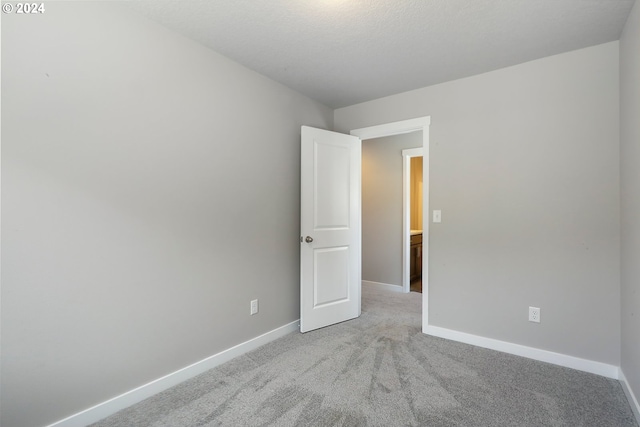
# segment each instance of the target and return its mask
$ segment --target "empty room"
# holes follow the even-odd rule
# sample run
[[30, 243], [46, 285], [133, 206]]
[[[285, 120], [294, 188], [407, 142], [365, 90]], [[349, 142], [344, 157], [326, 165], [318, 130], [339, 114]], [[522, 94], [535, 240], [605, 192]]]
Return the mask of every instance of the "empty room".
[[[87, 1], [1, 2], [1, 124], [0, 423], [1, 427], [248, 426], [640, 426], [640, 6], [636, 0], [277, 0], [271, 1], [129, 0]], [[420, 221], [410, 221], [402, 150], [420, 150]], [[366, 175], [370, 140], [391, 167]], [[411, 142], [396, 149], [383, 143], [410, 138]], [[374, 222], [381, 213], [391, 217], [390, 226]]]

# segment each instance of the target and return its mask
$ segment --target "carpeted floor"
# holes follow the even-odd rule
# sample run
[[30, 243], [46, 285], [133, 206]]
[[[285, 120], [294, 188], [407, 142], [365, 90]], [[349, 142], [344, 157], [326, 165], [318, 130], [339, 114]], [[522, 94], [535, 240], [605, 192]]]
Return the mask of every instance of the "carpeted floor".
[[92, 427], [275, 426], [575, 426], [614, 427], [637, 426], [620, 384], [615, 380], [455, 342], [427, 336], [421, 333], [421, 294], [392, 293], [364, 287], [361, 318], [304, 334], [293, 333], [98, 422]]

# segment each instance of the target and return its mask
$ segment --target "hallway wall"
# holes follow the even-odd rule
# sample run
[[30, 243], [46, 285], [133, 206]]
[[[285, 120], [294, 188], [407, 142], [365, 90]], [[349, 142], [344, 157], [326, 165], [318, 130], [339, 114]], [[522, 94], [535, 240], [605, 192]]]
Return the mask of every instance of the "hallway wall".
[[403, 197], [402, 190], [403, 166], [402, 149], [422, 147], [422, 131], [362, 141], [362, 167], [363, 171], [362, 188], [362, 280], [402, 286], [402, 211]]

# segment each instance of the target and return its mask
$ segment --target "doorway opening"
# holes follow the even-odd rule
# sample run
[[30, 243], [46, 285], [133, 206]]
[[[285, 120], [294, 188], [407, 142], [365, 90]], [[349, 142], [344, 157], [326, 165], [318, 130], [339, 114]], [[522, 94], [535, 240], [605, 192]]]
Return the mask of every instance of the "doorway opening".
[[410, 281], [408, 287], [411, 292], [422, 292], [422, 252], [423, 230], [423, 200], [422, 196], [423, 176], [423, 164], [422, 147], [418, 148], [402, 150], [403, 162], [403, 215], [408, 226], [403, 228], [403, 265], [406, 270], [406, 261], [404, 257], [408, 256], [409, 271], [403, 274], [403, 288], [407, 288], [406, 280]]
[[[422, 231], [421, 254], [422, 275], [421, 279], [422, 289], [422, 328], [424, 332], [429, 325], [428, 320], [428, 282], [428, 261], [429, 197], [429, 136], [430, 116], [418, 118], [352, 130], [351, 135], [358, 136], [361, 140], [365, 140], [420, 131], [422, 131], [423, 164], [422, 169], [424, 180], [422, 191], [423, 206], [422, 213]], [[409, 247], [411, 238], [407, 238], [403, 245], [405, 249], [403, 259], [403, 270], [407, 273], [403, 280], [403, 286], [393, 286], [400, 291], [409, 292], [410, 278], [410, 252]], [[410, 220], [405, 213], [403, 217], [404, 229], [403, 236], [410, 236]]]
[[411, 289], [421, 291], [422, 221], [422, 132], [418, 131], [404, 134], [366, 140], [362, 142], [361, 224], [362, 230], [362, 279], [365, 285], [384, 286], [387, 290], [408, 293]]

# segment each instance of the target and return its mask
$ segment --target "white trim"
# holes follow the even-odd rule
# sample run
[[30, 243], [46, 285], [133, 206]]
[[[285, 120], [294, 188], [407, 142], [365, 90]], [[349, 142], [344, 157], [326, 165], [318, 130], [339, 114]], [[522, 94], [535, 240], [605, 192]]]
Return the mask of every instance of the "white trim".
[[418, 118], [384, 124], [351, 130], [351, 134], [359, 137], [363, 140], [367, 139], [378, 138], [423, 130], [430, 126], [430, 116]]
[[619, 379], [622, 385], [622, 387], [633, 412], [635, 416], [637, 422], [640, 426], [640, 405], [627, 380], [627, 379], [620, 367], [619, 375]]
[[401, 286], [390, 284], [378, 282], [363, 280], [361, 281], [363, 286], [367, 286], [374, 287], [379, 289], [384, 290], [395, 292], [403, 292], [403, 287]]
[[405, 293], [410, 293], [410, 252], [411, 200], [410, 194], [411, 184], [411, 157], [423, 157], [423, 147], [418, 148], [406, 149], [402, 149], [403, 163], [403, 224], [402, 269], [402, 285]]
[[405, 149], [402, 150], [402, 154], [403, 156], [412, 157], [421, 157], [423, 154], [423, 149], [424, 148], [420, 147], [419, 148], [415, 148]]
[[434, 336], [477, 346], [519, 356], [595, 374], [614, 379], [619, 379], [619, 368], [613, 365], [562, 354], [498, 340], [479, 336], [434, 326], [428, 326], [424, 333]]
[[200, 374], [219, 365], [297, 330], [299, 326], [299, 320], [290, 323], [204, 359], [146, 384], [61, 420], [49, 425], [48, 427], [83, 427], [101, 420], [106, 417]]
[[422, 281], [422, 329], [425, 334], [429, 324], [429, 306], [428, 302], [429, 286], [429, 273], [428, 269], [429, 261], [429, 226], [430, 222], [429, 213], [429, 189], [430, 185], [429, 181], [430, 145], [429, 138], [430, 116], [423, 117], [352, 130], [350, 134], [360, 137], [361, 140], [388, 136], [418, 131], [422, 131], [423, 165], [423, 180], [427, 181], [423, 188], [423, 241], [422, 252], [423, 256]]

